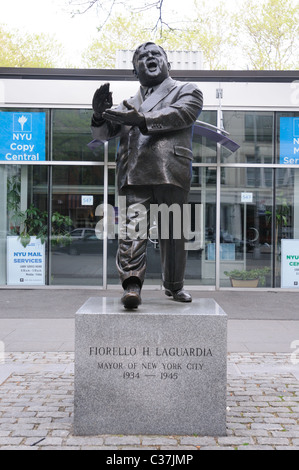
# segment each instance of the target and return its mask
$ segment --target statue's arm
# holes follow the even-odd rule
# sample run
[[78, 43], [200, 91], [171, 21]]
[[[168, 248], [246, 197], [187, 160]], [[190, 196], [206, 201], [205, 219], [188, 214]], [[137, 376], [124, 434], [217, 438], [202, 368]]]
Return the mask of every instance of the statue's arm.
[[154, 110], [144, 114], [146, 126], [146, 134], [150, 134], [170, 132], [183, 129], [192, 126], [198, 117], [202, 110], [203, 104], [203, 95], [201, 91], [192, 84], [187, 84], [182, 87], [176, 99], [170, 104], [159, 110]]

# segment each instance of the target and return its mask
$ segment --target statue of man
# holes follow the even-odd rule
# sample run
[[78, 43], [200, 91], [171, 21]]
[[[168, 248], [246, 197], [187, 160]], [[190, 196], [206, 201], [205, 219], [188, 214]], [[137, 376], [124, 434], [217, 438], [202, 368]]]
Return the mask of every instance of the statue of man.
[[[149, 214], [151, 204], [165, 204], [169, 207], [173, 204], [178, 204], [181, 209], [188, 201], [192, 169], [192, 136], [193, 126], [202, 109], [203, 103], [202, 92], [194, 84], [172, 80], [169, 74], [170, 66], [164, 49], [152, 42], [147, 42], [137, 48], [133, 57], [134, 72], [140, 83], [140, 88], [135, 96], [126, 100], [115, 109], [111, 109], [113, 104], [109, 83], [104, 84], [94, 93], [93, 104], [92, 132], [94, 139], [107, 140], [119, 135], [120, 141], [116, 163], [119, 195], [126, 197], [127, 208], [141, 203]], [[124, 292], [121, 300], [125, 308], [136, 308], [141, 302], [141, 289], [144, 281], [146, 269], [146, 251], [147, 239], [132, 239], [127, 237], [118, 241], [117, 265]], [[173, 236], [173, 228], [170, 227], [168, 239], [162, 238], [158, 225], [163, 281], [166, 295], [180, 302], [192, 302], [191, 294], [184, 290], [184, 280], [186, 260], [185, 239], [182, 235], [179, 239]], [[130, 214], [125, 223], [130, 224]], [[147, 226], [149, 230], [149, 216]]]

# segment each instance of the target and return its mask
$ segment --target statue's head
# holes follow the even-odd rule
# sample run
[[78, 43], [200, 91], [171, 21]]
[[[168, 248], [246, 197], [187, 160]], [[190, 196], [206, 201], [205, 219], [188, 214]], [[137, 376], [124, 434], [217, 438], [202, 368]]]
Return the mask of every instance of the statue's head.
[[152, 42], [146, 42], [138, 47], [135, 51], [132, 60], [134, 69], [133, 71], [143, 86], [154, 86], [161, 83], [169, 76], [170, 66], [166, 53], [162, 47]]

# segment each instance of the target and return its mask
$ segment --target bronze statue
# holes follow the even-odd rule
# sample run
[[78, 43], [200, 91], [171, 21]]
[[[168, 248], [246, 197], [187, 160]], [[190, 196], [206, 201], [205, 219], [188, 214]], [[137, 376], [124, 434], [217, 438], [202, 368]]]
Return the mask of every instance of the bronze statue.
[[[150, 212], [150, 204], [177, 204], [182, 208], [188, 201], [192, 169], [192, 138], [193, 126], [202, 109], [203, 99], [201, 91], [193, 84], [174, 80], [169, 76], [170, 67], [165, 50], [154, 43], [148, 42], [136, 48], [133, 58], [134, 71], [141, 85], [139, 90], [135, 96], [126, 100], [115, 109], [111, 109], [113, 104], [109, 83], [104, 84], [94, 93], [93, 104], [92, 132], [94, 139], [107, 140], [119, 135], [120, 141], [116, 163], [119, 195], [126, 197], [127, 207], [140, 203]], [[122, 299], [125, 308], [136, 308], [141, 302], [141, 289], [145, 278], [147, 238], [133, 240], [127, 237], [118, 241], [117, 265], [124, 292]], [[180, 302], [192, 302], [192, 296], [184, 290], [184, 279], [186, 260], [185, 240], [183, 236], [179, 239], [175, 238], [170, 227], [169, 239], [164, 239], [159, 235], [163, 280], [166, 295]], [[131, 223], [128, 216], [127, 224]]]

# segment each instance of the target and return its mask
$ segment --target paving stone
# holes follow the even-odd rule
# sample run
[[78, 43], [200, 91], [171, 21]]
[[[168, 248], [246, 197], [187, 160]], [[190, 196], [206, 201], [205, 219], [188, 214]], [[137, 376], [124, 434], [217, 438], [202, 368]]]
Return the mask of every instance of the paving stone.
[[105, 445], [117, 445], [115, 446], [124, 445], [140, 445], [141, 441], [140, 437], [136, 436], [110, 436], [105, 438]]
[[148, 446], [152, 446], [150, 445], [157, 446], [163, 446], [172, 445], [174, 446], [178, 444], [177, 440], [173, 438], [169, 438], [161, 436], [158, 437], [144, 437], [142, 440], [142, 444]]
[[[299, 450], [299, 381], [293, 373], [292, 369], [288, 369], [290, 363], [288, 354], [266, 354], [236, 353], [228, 355], [228, 364], [233, 366], [248, 365], [247, 369], [238, 374], [228, 374], [228, 385], [227, 436], [218, 437], [202, 436], [111, 436], [105, 435], [82, 437], [73, 435], [73, 382], [74, 378], [72, 366], [74, 358], [73, 353], [9, 353], [8, 361], [11, 368], [11, 374], [4, 383], [0, 384], [0, 450], [108, 450], [133, 449], [152, 450], [181, 450], [185, 451], [208, 450]], [[271, 366], [275, 374], [264, 374], [262, 370]]]
[[88, 445], [89, 446], [102, 446], [104, 441], [105, 440], [101, 437], [96, 437], [90, 436], [86, 437], [76, 436], [71, 436], [73, 437], [68, 437], [66, 441], [67, 442], [67, 446], [84, 446]]

